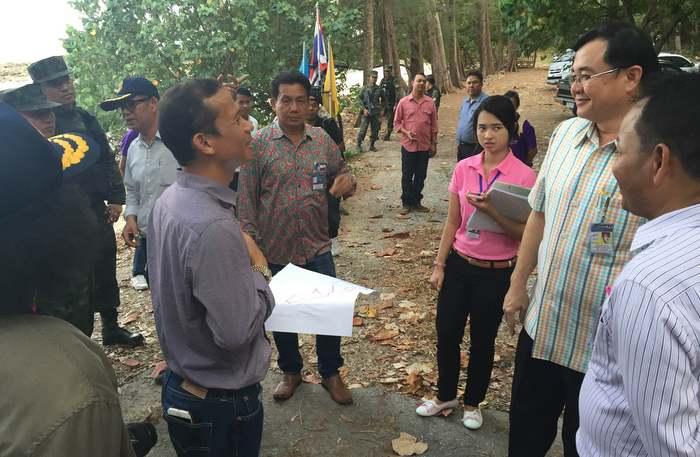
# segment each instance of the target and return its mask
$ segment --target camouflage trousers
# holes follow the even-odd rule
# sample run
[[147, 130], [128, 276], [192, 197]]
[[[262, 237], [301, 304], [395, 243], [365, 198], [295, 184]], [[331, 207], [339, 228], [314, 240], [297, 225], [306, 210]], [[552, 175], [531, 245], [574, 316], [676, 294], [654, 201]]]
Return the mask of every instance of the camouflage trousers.
[[380, 124], [379, 114], [375, 114], [377, 115], [362, 116], [357, 138], [357, 143], [358, 147], [361, 145], [365, 138], [368, 128], [371, 123], [371, 129], [370, 140], [372, 143], [376, 142], [379, 136]]
[[394, 105], [388, 105], [385, 112], [386, 122], [386, 131], [384, 139], [388, 140], [393, 130], [394, 118]]
[[116, 240], [112, 225], [106, 223], [100, 224], [99, 241], [94, 263], [86, 268], [57, 272], [41, 284], [37, 290], [35, 297], [35, 305], [38, 313], [49, 315], [62, 319], [74, 325], [88, 336], [92, 335], [94, 327], [94, 312], [101, 312], [104, 326], [106, 320], [116, 323], [117, 313], [117, 308], [120, 304], [118, 283], [116, 277]]

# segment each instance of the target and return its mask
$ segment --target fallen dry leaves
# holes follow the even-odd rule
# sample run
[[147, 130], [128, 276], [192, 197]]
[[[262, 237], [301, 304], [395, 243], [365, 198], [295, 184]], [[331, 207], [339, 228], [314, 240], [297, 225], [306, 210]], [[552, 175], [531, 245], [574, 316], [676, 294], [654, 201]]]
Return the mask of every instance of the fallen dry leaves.
[[428, 447], [427, 443], [418, 441], [417, 438], [407, 433], [401, 432], [399, 437], [392, 440], [392, 448], [395, 453], [400, 456], [404, 456], [421, 455], [427, 451]]

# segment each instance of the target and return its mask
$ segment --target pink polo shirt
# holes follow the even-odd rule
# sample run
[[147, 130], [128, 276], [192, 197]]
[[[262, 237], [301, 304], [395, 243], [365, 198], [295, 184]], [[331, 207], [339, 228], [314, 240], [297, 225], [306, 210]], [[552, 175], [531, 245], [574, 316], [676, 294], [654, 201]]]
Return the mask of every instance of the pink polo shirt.
[[486, 231], [480, 231], [478, 238], [471, 237], [466, 228], [467, 221], [475, 209], [466, 199], [467, 193], [486, 192], [494, 180], [531, 188], [535, 184], [536, 178], [535, 172], [519, 160], [510, 152], [497, 167], [491, 171], [487, 182], [484, 175], [483, 164], [484, 151], [482, 153], [465, 159], [459, 162], [455, 168], [448, 190], [458, 195], [460, 204], [461, 224], [455, 236], [453, 248], [461, 254], [478, 259], [489, 260], [507, 260], [516, 256], [519, 242], [504, 234]]
[[416, 139], [413, 141], [408, 140], [405, 135], [401, 135], [401, 144], [407, 151], [412, 152], [420, 151], [425, 152], [430, 150], [432, 139], [437, 138], [438, 128], [436, 108], [433, 99], [425, 95], [419, 100], [414, 99], [412, 95], [410, 94], [402, 98], [396, 106], [394, 118], [394, 130], [396, 131], [400, 128], [413, 131]]

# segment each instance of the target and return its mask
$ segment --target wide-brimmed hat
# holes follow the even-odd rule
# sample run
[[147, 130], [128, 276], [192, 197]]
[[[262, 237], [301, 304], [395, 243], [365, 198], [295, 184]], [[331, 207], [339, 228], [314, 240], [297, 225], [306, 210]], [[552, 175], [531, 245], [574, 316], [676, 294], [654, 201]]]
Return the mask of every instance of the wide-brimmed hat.
[[27, 69], [30, 76], [35, 83], [42, 83], [63, 77], [69, 75], [70, 72], [63, 56], [52, 56], [30, 64]]
[[143, 77], [128, 77], [123, 80], [122, 85], [116, 96], [100, 103], [100, 108], [106, 111], [111, 111], [120, 108], [124, 102], [133, 97], [139, 95], [159, 98], [159, 94], [155, 85], [150, 81]]
[[61, 106], [59, 103], [49, 101], [41, 89], [40, 85], [36, 83], [32, 83], [14, 89], [10, 89], [0, 93], [0, 100], [8, 104], [20, 112], [27, 112], [51, 109]]

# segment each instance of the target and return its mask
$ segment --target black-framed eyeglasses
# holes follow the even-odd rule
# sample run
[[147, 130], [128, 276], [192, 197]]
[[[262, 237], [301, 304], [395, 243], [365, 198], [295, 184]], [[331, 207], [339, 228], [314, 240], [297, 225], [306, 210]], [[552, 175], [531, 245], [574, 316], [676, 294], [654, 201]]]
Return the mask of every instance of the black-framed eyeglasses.
[[585, 84], [592, 79], [598, 78], [605, 75], [615, 72], [619, 71], [622, 69], [617, 67], [608, 70], [591, 75], [584, 74], [578, 75], [571, 73], [567, 78], [570, 84], [572, 85], [575, 83]]
[[133, 112], [138, 104], [149, 100], [149, 98], [131, 98], [121, 103], [121, 109], [125, 110], [129, 112]]

